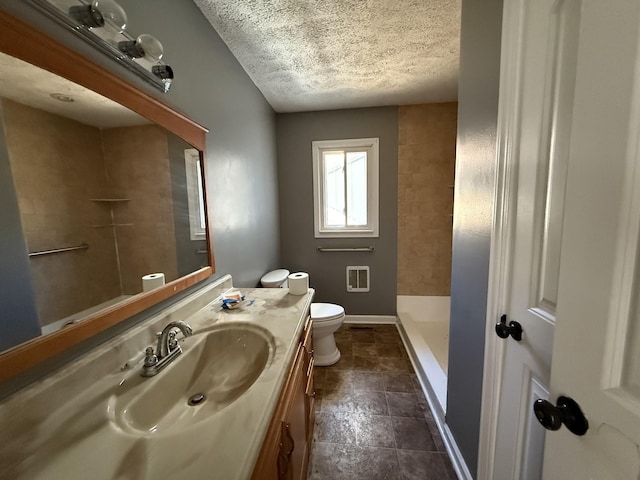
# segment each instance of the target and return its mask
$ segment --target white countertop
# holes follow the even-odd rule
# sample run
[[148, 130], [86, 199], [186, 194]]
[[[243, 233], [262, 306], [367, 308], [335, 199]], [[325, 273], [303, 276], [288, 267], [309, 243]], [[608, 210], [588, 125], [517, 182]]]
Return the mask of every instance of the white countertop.
[[[173, 478], [184, 480], [219, 479], [224, 480], [245, 479], [250, 477], [286, 375], [294, 356], [314, 292], [299, 296], [289, 295], [287, 289], [246, 289], [242, 291], [253, 304], [237, 310], [223, 311], [218, 296], [221, 290], [220, 286], [196, 292], [165, 311], [104, 344], [44, 379], [18, 392], [0, 403], [0, 474], [1, 478], [87, 480]], [[125, 362], [156, 341], [152, 333], [174, 320], [183, 320], [190, 324], [195, 334], [208, 328], [226, 323], [254, 323], [267, 330], [275, 340], [267, 367], [249, 389], [230, 405], [190, 426], [170, 432], [130, 432], [114, 423], [113, 400], [120, 386], [140, 374], [141, 359], [129, 370], [120, 370]], [[180, 356], [155, 377], [170, 376], [173, 365], [181, 361]]]

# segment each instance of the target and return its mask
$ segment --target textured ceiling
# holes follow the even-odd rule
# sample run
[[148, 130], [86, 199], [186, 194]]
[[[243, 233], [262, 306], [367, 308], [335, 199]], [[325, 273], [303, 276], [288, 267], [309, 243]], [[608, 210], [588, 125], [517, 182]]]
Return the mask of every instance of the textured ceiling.
[[274, 109], [279, 112], [286, 112], [453, 101], [457, 99], [457, 90], [461, 0], [195, 0], [198, 6]]
[[[123, 106], [99, 94], [66, 79], [10, 56], [0, 53], [0, 96], [24, 104], [77, 121], [81, 123], [100, 128], [107, 128], [150, 124], [149, 120], [137, 114]], [[73, 103], [62, 102], [51, 97], [51, 93], [73, 98]]]

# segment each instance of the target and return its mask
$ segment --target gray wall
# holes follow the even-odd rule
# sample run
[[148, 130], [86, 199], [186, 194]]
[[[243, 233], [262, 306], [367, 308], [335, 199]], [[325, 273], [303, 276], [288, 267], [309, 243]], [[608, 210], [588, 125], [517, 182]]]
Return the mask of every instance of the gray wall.
[[19, 210], [5, 139], [2, 109], [0, 104], [0, 262], [0, 333], [0, 351], [40, 335], [40, 330], [35, 295], [31, 280], [29, 260], [25, 240], [23, 236]]
[[[292, 271], [305, 271], [309, 273], [311, 286], [316, 289], [315, 301], [337, 303], [344, 306], [347, 314], [356, 315], [370, 314], [385, 315], [395, 315], [396, 305], [397, 246], [397, 146], [398, 140], [397, 107], [392, 107], [373, 108], [285, 114], [277, 114], [278, 173], [280, 190], [281, 266]], [[312, 140], [379, 137], [380, 199], [379, 238], [358, 238], [350, 239], [314, 238], [312, 164]], [[346, 292], [346, 265], [370, 265], [370, 293]], [[375, 253], [319, 253], [315, 248], [320, 245], [330, 247], [375, 246]]]
[[208, 128], [206, 162], [208, 200], [212, 210], [216, 267], [216, 275], [231, 273], [237, 286], [255, 285], [263, 273], [277, 265], [279, 245], [275, 143], [275, 113], [194, 3], [190, 1], [158, 0], [119, 0], [128, 15], [128, 30], [137, 34], [148, 33], [157, 37], [164, 45], [166, 61], [173, 67], [176, 78], [169, 94], [162, 94], [108, 58], [94, 50], [23, 2], [0, 0], [0, 8], [14, 14], [103, 65], [167, 103]]
[[447, 422], [471, 472], [476, 477], [477, 467], [483, 368], [485, 323], [487, 303], [488, 275], [493, 206], [499, 74], [502, 9], [502, 0], [477, 1], [463, 0], [457, 146], [454, 211], [450, 336], [447, 413]]

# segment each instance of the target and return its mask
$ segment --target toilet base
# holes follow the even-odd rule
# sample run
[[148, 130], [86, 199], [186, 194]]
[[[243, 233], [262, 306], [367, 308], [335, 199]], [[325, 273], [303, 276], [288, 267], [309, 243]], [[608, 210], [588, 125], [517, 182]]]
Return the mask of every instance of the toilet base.
[[342, 356], [336, 345], [333, 333], [329, 333], [323, 337], [318, 337], [314, 335], [314, 366], [329, 366], [338, 362]]

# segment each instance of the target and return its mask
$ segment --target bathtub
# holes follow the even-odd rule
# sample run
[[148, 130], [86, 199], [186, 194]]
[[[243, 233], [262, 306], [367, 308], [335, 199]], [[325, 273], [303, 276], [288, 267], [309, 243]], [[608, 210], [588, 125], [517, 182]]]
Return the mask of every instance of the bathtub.
[[431, 396], [432, 406], [436, 409], [435, 413], [443, 420], [446, 409], [447, 379], [449, 336], [450, 297], [416, 296], [397, 296], [397, 314], [399, 321], [399, 328], [407, 349], [417, 368], [417, 374], [427, 393]]

